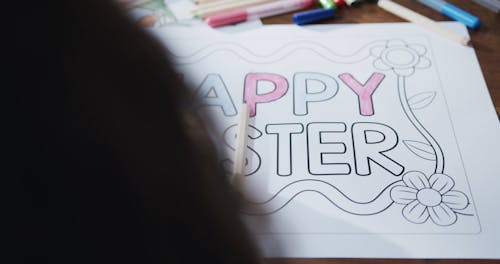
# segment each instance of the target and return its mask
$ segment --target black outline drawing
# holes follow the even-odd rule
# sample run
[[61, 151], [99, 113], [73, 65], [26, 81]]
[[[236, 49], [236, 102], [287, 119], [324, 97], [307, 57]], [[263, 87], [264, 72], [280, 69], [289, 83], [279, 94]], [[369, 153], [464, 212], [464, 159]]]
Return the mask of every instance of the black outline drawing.
[[[234, 130], [237, 132], [237, 124], [233, 124], [225, 129], [223, 133], [224, 144], [233, 151], [236, 151], [235, 147], [231, 145], [235, 143], [234, 141], [228, 142], [227, 138], [232, 136], [228, 135], [230, 130]], [[260, 168], [262, 164], [262, 160], [258, 152], [254, 148], [250, 147], [247, 142], [247, 151], [253, 152], [257, 157], [257, 167], [252, 171], [245, 173], [245, 176], [249, 176], [256, 173]], [[248, 137], [253, 140], [260, 138], [262, 135], [262, 133], [259, 129], [252, 125], [249, 125], [248, 133]], [[227, 168], [225, 169], [231, 171], [234, 163], [230, 157], [221, 161], [223, 168]], [[249, 164], [248, 160], [251, 155], [246, 155], [245, 162], [245, 168]], [[237, 137], [237, 133], [234, 134], [234, 140]], [[224, 164], [231, 164], [230, 166]]]
[[437, 93], [434, 91], [432, 91], [428, 92], [422, 92], [414, 95], [407, 99], [411, 109], [415, 110], [422, 109], [430, 105], [433, 101]]
[[[414, 74], [416, 68], [427, 68], [430, 67], [430, 61], [423, 56], [427, 49], [423, 46], [419, 45], [423, 50], [420, 55], [412, 46], [401, 40], [397, 40], [405, 44], [401, 46], [398, 49], [412, 52], [418, 55], [418, 60], [412, 63], [411, 71], [405, 72], [408, 68], [396, 65], [391, 66], [390, 62], [384, 62], [383, 56], [388, 54], [395, 47], [389, 47], [389, 40], [378, 56], [374, 63], [375, 68], [377, 68], [376, 64], [377, 60], [389, 67], [397, 76], [397, 86], [399, 98], [403, 111], [410, 122], [428, 143], [432, 150], [435, 157], [435, 164], [434, 173], [428, 177], [421, 172], [425, 179], [430, 179], [444, 174], [445, 164], [445, 159], [443, 151], [438, 142], [422, 124], [415, 115], [413, 111], [415, 109], [421, 109], [430, 105], [434, 99], [436, 95], [429, 97], [423, 96], [422, 100], [415, 100], [418, 102], [412, 102], [414, 107], [410, 106], [410, 100], [419, 94], [415, 95], [410, 98], [407, 97], [406, 78]], [[425, 159], [421, 153], [419, 153], [426, 144], [422, 142], [421, 148], [411, 147], [406, 142], [405, 144], [412, 153], [421, 158]], [[407, 209], [410, 203], [403, 208], [402, 213], [405, 218], [411, 222], [405, 214], [410, 212]], [[420, 59], [425, 59], [428, 64], [427, 66], [419, 67]], [[455, 214], [460, 214], [460, 211], [449, 209]], [[454, 224], [457, 220], [446, 224], [445, 227]], [[436, 219], [431, 217], [434, 224], [442, 225], [437, 223]], [[450, 177], [446, 175], [452, 181], [454, 186], [454, 180]], [[430, 212], [430, 209], [426, 208], [426, 212]], [[431, 151], [426, 150], [425, 153], [429, 153]], [[448, 211], [445, 215], [451, 215]], [[427, 218], [422, 221], [426, 222], [428, 218]], [[461, 209], [468, 208], [468, 203], [467, 206]], [[410, 141], [414, 143], [419, 141]], [[468, 199], [469, 199], [465, 194], [463, 195]], [[415, 107], [416, 103], [418, 107]]]
[[[468, 208], [471, 203], [467, 195], [462, 192], [451, 190], [454, 185], [454, 179], [444, 174], [445, 167], [445, 157], [442, 149], [438, 142], [416, 117], [413, 111], [425, 108], [431, 105], [437, 95], [433, 91], [416, 94], [409, 98], [407, 94], [406, 79], [415, 73], [415, 69], [420, 68], [425, 69], [431, 66], [430, 60], [424, 56], [427, 51], [426, 47], [420, 44], [408, 44], [400, 39], [372, 41], [350, 54], [346, 55], [339, 55], [320, 43], [303, 40], [290, 42], [266, 54], [258, 54], [237, 43], [231, 42], [223, 42], [213, 43], [185, 56], [177, 56], [173, 54], [179, 64], [192, 64], [200, 61], [219, 52], [231, 53], [243, 61], [254, 64], [270, 64], [284, 59], [299, 50], [307, 50], [318, 55], [327, 61], [339, 64], [351, 64], [359, 62], [371, 57], [376, 57], [372, 64], [376, 68], [382, 70], [391, 70], [398, 76], [396, 85], [400, 103], [406, 117], [428, 143], [414, 140], [403, 140], [405, 146], [414, 154], [423, 159], [432, 160], [424, 157], [431, 154], [430, 148], [435, 158], [434, 173], [428, 176], [420, 172], [417, 172], [423, 175], [422, 182], [427, 181], [432, 188], [437, 181], [430, 183], [430, 179], [446, 178], [449, 183], [444, 194], [451, 192], [467, 199], [464, 210]], [[280, 210], [296, 197], [305, 192], [315, 192], [324, 197], [339, 209], [351, 214], [360, 215], [371, 215], [380, 213], [384, 211], [396, 202], [396, 191], [404, 187], [410, 188], [411, 183], [405, 180], [405, 176], [416, 171], [404, 173], [403, 180], [398, 180], [385, 187], [376, 197], [369, 201], [359, 202], [351, 199], [336, 187], [328, 182], [315, 179], [298, 180], [287, 184], [265, 201], [256, 203], [248, 201], [248, 206], [245, 211], [250, 214], [271, 214]], [[406, 65], [391, 60], [390, 51], [408, 52], [411, 56]], [[472, 216], [459, 209], [455, 208], [451, 211], [456, 215]], [[412, 208], [402, 209], [403, 217], [412, 222], [404, 212]], [[435, 218], [431, 220], [440, 226], [441, 222]], [[454, 224], [457, 220], [443, 225], [448, 226]], [[418, 220], [425, 222], [432, 216]], [[400, 141], [397, 133], [389, 126], [382, 124], [392, 129]], [[310, 162], [308, 154], [308, 167]]]
[[306, 179], [304, 180], [298, 180], [287, 184], [265, 201], [259, 202], [247, 201], [243, 210], [244, 213], [252, 215], [267, 215], [272, 214], [280, 210], [302, 193], [309, 192], [314, 192], [324, 197], [339, 209], [345, 212], [356, 215], [362, 215], [366, 216], [381, 213], [391, 206], [394, 202], [390, 196], [390, 190], [396, 186], [402, 185], [402, 181], [396, 181], [382, 189], [375, 197], [368, 201], [355, 201], [336, 187], [328, 182], [316, 179]]
[[441, 147], [437, 141], [427, 130], [420, 122], [416, 117], [411, 108], [407, 100], [408, 100], [406, 94], [405, 77], [401, 76], [398, 76], [398, 92], [401, 104], [403, 111], [409, 120], [415, 128], [428, 142], [431, 146], [434, 151], [436, 158], [436, 163], [434, 173], [443, 173], [444, 171], [445, 163], [444, 154]]
[[[282, 176], [288, 176], [292, 175], [293, 170], [292, 153], [292, 144], [292, 135], [295, 134], [299, 134], [303, 133], [304, 129], [303, 124], [301, 123], [273, 123], [265, 125], [265, 130], [266, 134], [272, 135], [276, 135], [277, 149], [276, 153], [277, 157], [276, 164], [276, 171], [277, 175]], [[290, 145], [289, 152], [290, 152], [288, 156], [289, 157], [290, 171], [288, 174], [281, 174], [280, 171], [280, 143], [280, 138], [279, 133], [273, 133], [268, 130], [269, 126], [280, 126], [283, 125], [300, 125], [300, 131], [293, 132], [287, 133], [288, 135], [289, 147]]]
[[[382, 168], [390, 173], [395, 176], [399, 176], [404, 173], [405, 167], [389, 157], [383, 153], [385, 153], [397, 147], [399, 140], [399, 136], [395, 130], [391, 127], [385, 124], [380, 123], [376, 122], [354, 122], [351, 126], [351, 132], [354, 156], [355, 170], [357, 175], [362, 176], [367, 176], [371, 175], [371, 170], [370, 161], [378, 165]], [[357, 146], [356, 148], [354, 137], [354, 126], [358, 124], [375, 124], [387, 127], [393, 132], [396, 137], [396, 143], [392, 147], [388, 149], [383, 151], [379, 151], [378, 153], [387, 159], [400, 166], [402, 171], [399, 173], [395, 173], [378, 162], [370, 157], [366, 157], [366, 162], [368, 165], [368, 174], [361, 174], [358, 169], [359, 168], [358, 164], [358, 160], [356, 152]], [[374, 130], [363, 130], [365, 140], [365, 144], [375, 144], [383, 141], [371, 143], [366, 141], [367, 140], [366, 131], [376, 131]], [[382, 133], [383, 136], [385, 141], [385, 135]], [[381, 133], [378, 130], [377, 132]]]
[[[233, 116], [237, 115], [237, 111], [235, 105], [226, 85], [223, 80], [220, 74], [215, 73], [211, 73], [206, 75], [204, 79], [195, 91], [194, 96], [199, 98], [199, 105], [196, 107], [217, 107], [217, 106], [221, 108], [224, 115], [227, 116]], [[214, 87], [216, 86], [210, 86], [208, 90], [207, 88], [207, 93], [203, 94], [203, 96], [200, 96], [200, 92], [202, 87], [207, 82], [208, 78], [213, 76], [221, 82], [223, 89], [225, 92], [225, 97], [228, 97], [231, 104], [232, 108], [230, 113], [226, 113], [226, 109], [224, 109], [223, 105], [217, 104], [207, 104], [205, 98], [213, 98], [215, 97], [209, 97], [207, 96], [213, 89], [213, 92], [217, 95], [215, 98], [219, 98], [218, 94]]]
[[[405, 205], [401, 212], [403, 217], [414, 224], [423, 224], [429, 219], [437, 225], [444, 226], [448, 226], [454, 224], [458, 219], [456, 214], [467, 215], [459, 211], [467, 208], [470, 204], [469, 198], [463, 192], [452, 190], [455, 183], [453, 179], [447, 175], [443, 174], [434, 174], [428, 178], [425, 174], [419, 171], [408, 171], [403, 177], [403, 183], [406, 184], [392, 187], [390, 191], [390, 197], [396, 203]], [[445, 211], [440, 218], [437, 212], [437, 208]], [[420, 209], [414, 216], [409, 217], [417, 207]], [[433, 204], [425, 204], [429, 200], [433, 200]], [[456, 199], [449, 199], [452, 195]], [[416, 215], [417, 219], [412, 218]], [[463, 201], [461, 203], [457, 199]], [[436, 198], [440, 199], [437, 202]]]
[[218, 42], [207, 45], [188, 55], [182, 55], [171, 53], [170, 54], [175, 60], [177, 64], [183, 65], [186, 64], [193, 64], [203, 60], [210, 56], [220, 52], [226, 52], [230, 53], [244, 61], [254, 64], [270, 64], [282, 60], [300, 50], [307, 50], [316, 54], [325, 60], [336, 63], [340, 63], [351, 64], [363, 61], [371, 56], [370, 52], [373, 45], [380, 44], [384, 42], [379, 40], [370, 42], [360, 48], [352, 53], [346, 55], [338, 54], [334, 51], [321, 43], [307, 40], [300, 40], [287, 43], [266, 54], [258, 54], [247, 48], [246, 47], [235, 42]]
[[436, 161], [436, 156], [434, 151], [432, 148], [432, 146], [427, 143], [411, 140], [404, 140], [402, 141], [409, 150], [416, 155], [423, 159], [425, 159], [431, 161]]
[[[327, 74], [322, 73], [304, 72], [299, 72], [294, 74], [293, 79], [293, 114], [296, 116], [303, 116], [308, 115], [309, 111], [308, 112], [309, 103], [316, 102], [324, 102], [336, 96], [339, 90], [339, 86], [338, 82], [334, 78]], [[297, 105], [296, 98], [297, 98], [296, 93], [296, 86], [297, 88], [296, 81], [296, 76], [299, 74], [310, 74], [308, 73], [319, 74], [324, 75], [329, 77], [334, 81], [336, 85], [336, 89], [334, 93], [329, 97], [319, 101], [306, 101], [305, 110], [305, 114], [297, 114], [296, 108], [297, 109], [296, 103]], [[316, 79], [310, 79], [306, 78], [305, 80], [306, 84], [306, 94], [319, 94], [325, 92], [328, 87], [325, 83], [320, 80]], [[319, 82], [323, 84], [324, 85], [324, 89], [322, 91], [314, 93], [308, 93], [307, 90], [307, 81], [309, 81], [310, 80], [314, 80]]]
[[[307, 160], [308, 172], [312, 175], [321, 175], [325, 176], [326, 175], [330, 176], [337, 175], [349, 175], [352, 170], [350, 163], [323, 163], [323, 154], [346, 154], [346, 147], [344, 143], [338, 142], [333, 142], [323, 143], [321, 136], [322, 133], [345, 133], [347, 130], [347, 125], [343, 122], [311, 122], [306, 125], [306, 136], [307, 156]], [[310, 126], [317, 124], [343, 124], [343, 131], [321, 131], [318, 133], [319, 139], [316, 141], [321, 143], [320, 144], [343, 145], [343, 152], [319, 152], [320, 156], [320, 163], [323, 165], [344, 165], [343, 167], [347, 166], [347, 173], [321, 173], [313, 172], [312, 170], [311, 157], [310, 152], [311, 154], [310, 139]]]
[[[376, 114], [374, 105], [373, 96], [377, 90], [378, 88], [385, 78], [386, 75], [381, 73], [375, 72], [362, 84], [356, 79], [355, 79], [353, 75], [349, 73], [343, 73], [338, 75], [339, 79], [348, 87], [356, 96], [358, 102], [358, 106], [359, 114], [363, 116], [372, 116]], [[362, 114], [361, 106], [361, 102], [360, 95], [351, 87], [345, 82], [341, 76], [347, 75], [349, 76], [362, 87], [364, 88], [368, 82], [369, 81], [373, 78], [375, 74], [382, 74], [383, 76], [379, 83], [377, 85], [374, 89], [370, 96], [370, 99], [372, 103], [372, 109], [373, 113], [370, 115], [366, 115]]]
[[[254, 74], [266, 74], [275, 75], [280, 77], [284, 79], [286, 83], [286, 88], [284, 93], [277, 98], [274, 99], [269, 101], [261, 102], [254, 102], [255, 104], [254, 110], [252, 115], [251, 107], [249, 103], [250, 110], [250, 117], [253, 117], [257, 115], [257, 108], [258, 104], [263, 103], [269, 103], [280, 99], [287, 94], [287, 93], [289, 89], [289, 84], [287, 79], [283, 76], [279, 74], [263, 72], [251, 72], [246, 74], [244, 79], [243, 98], [244, 102], [248, 103], [246, 99], [247, 89], [247, 79], [249, 75]], [[267, 80], [257, 80], [256, 84], [255, 85], [256, 90], [255, 88], [256, 95], [267, 95], [272, 93], [277, 89], [277, 85], [273, 81]], [[263, 94], [258, 94], [258, 83], [261, 81], [265, 81], [273, 83], [274, 87], [274, 91]]]

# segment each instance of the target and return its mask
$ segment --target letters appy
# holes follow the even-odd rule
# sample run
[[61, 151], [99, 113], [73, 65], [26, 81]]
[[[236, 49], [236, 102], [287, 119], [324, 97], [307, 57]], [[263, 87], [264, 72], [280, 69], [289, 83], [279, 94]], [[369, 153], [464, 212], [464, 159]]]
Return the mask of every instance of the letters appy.
[[[357, 175], [364, 176], [370, 175], [370, 164], [377, 164], [392, 174], [398, 176], [404, 172], [404, 166], [383, 154], [394, 148], [398, 142], [398, 137], [396, 131], [388, 125], [371, 122], [356, 122], [349, 126], [343, 122], [312, 122], [307, 124], [297, 123], [272, 123], [265, 126], [265, 134], [275, 136], [277, 143], [277, 166], [276, 171], [279, 176], [292, 176], [292, 141], [306, 129], [308, 146], [307, 151], [308, 168], [311, 175], [347, 175], [351, 173], [353, 166]], [[308, 114], [308, 105], [317, 102], [322, 102], [334, 98], [339, 89], [339, 84], [332, 76], [323, 73], [301, 72], [293, 75], [293, 114], [297, 116], [303, 116]], [[272, 73], [248, 73], [245, 78], [243, 99], [250, 107], [250, 117], [257, 117], [257, 104], [269, 104], [283, 97], [290, 89], [288, 80], [281, 75]], [[219, 107], [225, 116], [235, 116], [237, 112], [233, 101], [222, 78], [219, 74], [208, 74], [197, 90], [196, 95], [200, 98], [203, 106]], [[360, 116], [369, 116], [374, 115], [373, 97], [375, 91], [386, 76], [375, 71], [363, 85], [348, 72], [338, 76], [357, 96]], [[259, 93], [259, 84], [263, 82], [268, 82], [273, 88], [265, 93]], [[322, 84], [320, 91], [311, 92], [308, 86], [312, 81]], [[347, 157], [346, 150], [351, 145], [353, 149], [354, 157]], [[250, 174], [257, 172], [253, 169]], [[349, 137], [342, 134], [349, 133]]]

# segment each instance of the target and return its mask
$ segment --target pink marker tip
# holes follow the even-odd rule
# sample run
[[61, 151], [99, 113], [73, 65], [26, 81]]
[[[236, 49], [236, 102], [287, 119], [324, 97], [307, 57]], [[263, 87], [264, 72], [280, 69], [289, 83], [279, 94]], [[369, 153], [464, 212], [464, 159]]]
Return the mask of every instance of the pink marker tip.
[[211, 16], [210, 16], [206, 19], [206, 23], [210, 26], [213, 27], [217, 27], [225, 25], [232, 24], [245, 21], [247, 20], [248, 16], [247, 12], [244, 10], [236, 10], [232, 11], [222, 13]]

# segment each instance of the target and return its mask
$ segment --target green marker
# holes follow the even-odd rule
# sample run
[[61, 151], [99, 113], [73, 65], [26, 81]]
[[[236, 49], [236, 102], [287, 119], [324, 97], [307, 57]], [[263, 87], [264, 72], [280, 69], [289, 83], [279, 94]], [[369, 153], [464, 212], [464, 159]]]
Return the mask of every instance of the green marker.
[[335, 9], [336, 7], [335, 3], [331, 0], [318, 0], [318, 1], [323, 8], [326, 9]]

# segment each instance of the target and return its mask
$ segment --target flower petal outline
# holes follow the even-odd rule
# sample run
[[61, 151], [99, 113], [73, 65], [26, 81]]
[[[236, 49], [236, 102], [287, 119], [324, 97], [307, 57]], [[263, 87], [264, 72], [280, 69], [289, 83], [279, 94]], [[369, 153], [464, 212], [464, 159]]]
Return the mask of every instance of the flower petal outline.
[[469, 204], [469, 202], [468, 198], [463, 192], [452, 190], [443, 195], [442, 196], [442, 202], [452, 209], [459, 210], [465, 209]]
[[444, 194], [448, 192], [453, 188], [455, 184], [453, 179], [447, 175], [445, 174], [436, 174], [438, 173], [431, 175], [430, 179], [429, 177], [429, 182], [432, 188], [440, 193], [440, 194]]
[[408, 44], [404, 41], [399, 39], [392, 39], [394, 40], [389, 40], [387, 44], [387, 47], [406, 47], [407, 45]]
[[429, 217], [429, 213], [427, 207], [416, 200], [415, 200], [404, 207], [402, 212], [404, 217], [410, 222], [420, 224], [426, 222]]
[[451, 210], [446, 204], [442, 203], [438, 205], [433, 207], [429, 207], [428, 210], [429, 215], [432, 221], [436, 224], [442, 226], [448, 226], [454, 224], [457, 220], [457, 218], [456, 213]]
[[429, 68], [431, 66], [431, 62], [428, 58], [424, 57], [419, 57], [419, 62], [414, 66], [417, 68], [421, 69], [425, 68]]
[[408, 47], [414, 50], [417, 54], [421, 56], [426, 55], [424, 54], [428, 51], [427, 50], [423, 45], [417, 44], [409, 44]]
[[426, 188], [430, 188], [430, 186], [429, 182], [424, 173], [423, 173], [419, 171], [411, 171], [406, 173], [405, 173], [402, 178], [404, 183], [409, 187], [419, 190]]
[[390, 192], [391, 199], [396, 203], [405, 205], [408, 204], [417, 199], [417, 190], [411, 187], [398, 185], [398, 186], [393, 187]]

